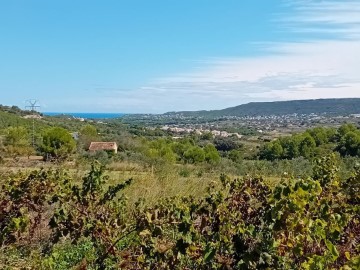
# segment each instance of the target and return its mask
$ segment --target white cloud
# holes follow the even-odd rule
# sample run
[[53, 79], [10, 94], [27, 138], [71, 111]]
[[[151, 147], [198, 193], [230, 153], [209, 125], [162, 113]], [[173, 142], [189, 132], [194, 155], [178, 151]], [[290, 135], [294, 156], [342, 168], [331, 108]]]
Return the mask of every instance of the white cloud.
[[[256, 100], [279, 100], [342, 97], [360, 97], [360, 38], [360, 1], [286, 1], [286, 4], [291, 5], [295, 13], [290, 17], [283, 15], [277, 22], [285, 31], [302, 32], [302, 42], [267, 43], [258, 44], [268, 53], [264, 56], [248, 58], [220, 58], [208, 59], [196, 63], [199, 67], [196, 72], [191, 72], [158, 79], [148, 85], [134, 91], [122, 92], [120, 100], [109, 97], [106, 101], [115, 106], [121, 106], [131, 112], [131, 107], [126, 108], [127, 104], [137, 105], [149, 112], [161, 112], [173, 110], [189, 110], [222, 108]], [[304, 38], [304, 33], [311, 34], [308, 38]]]

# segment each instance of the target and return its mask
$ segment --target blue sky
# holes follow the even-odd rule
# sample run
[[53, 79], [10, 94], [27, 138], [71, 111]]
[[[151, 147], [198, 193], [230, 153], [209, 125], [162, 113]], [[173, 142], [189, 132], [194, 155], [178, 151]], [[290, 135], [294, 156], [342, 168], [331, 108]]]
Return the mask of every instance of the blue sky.
[[63, 0], [59, 1], [37, 0], [0, 0], [0, 104], [24, 106], [27, 99], [39, 99], [43, 111], [80, 112], [141, 112], [158, 113], [177, 110], [219, 109], [253, 101], [266, 101], [313, 98], [344, 97], [360, 97], [360, 8], [360, 1], [348, 0], [313, 1], [309, 0], [225, 0], [221, 1], [215, 0], [106, 0]]

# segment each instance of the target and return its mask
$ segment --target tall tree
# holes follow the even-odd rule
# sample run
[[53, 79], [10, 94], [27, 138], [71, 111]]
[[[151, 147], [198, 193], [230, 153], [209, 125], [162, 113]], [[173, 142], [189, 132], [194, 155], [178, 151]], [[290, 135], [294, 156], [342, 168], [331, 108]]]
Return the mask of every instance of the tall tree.
[[315, 151], [316, 143], [313, 137], [308, 133], [304, 133], [302, 140], [301, 140], [299, 149], [300, 151], [300, 155], [306, 158], [310, 158], [314, 156]]
[[10, 127], [5, 130], [5, 145], [9, 145], [19, 147], [26, 146], [30, 146], [30, 139], [29, 134], [26, 128], [22, 126], [18, 126], [20, 127]]
[[348, 155], [351, 156], [356, 156], [356, 155], [360, 156], [360, 132], [355, 132], [351, 131], [347, 133], [340, 139], [339, 145], [338, 143], [337, 149], [340, 153], [340, 154], [344, 156]]
[[17, 127], [10, 127], [5, 130], [5, 134], [4, 143], [5, 147], [4, 149], [8, 156], [21, 156], [34, 154], [35, 150], [30, 144], [30, 137], [28, 131], [25, 127], [21, 126]]
[[54, 158], [59, 159], [66, 159], [70, 154], [74, 152], [76, 145], [75, 141], [72, 137], [70, 133], [66, 129], [59, 127], [54, 127], [46, 130], [43, 135], [43, 139], [42, 150], [45, 154], [49, 155]]

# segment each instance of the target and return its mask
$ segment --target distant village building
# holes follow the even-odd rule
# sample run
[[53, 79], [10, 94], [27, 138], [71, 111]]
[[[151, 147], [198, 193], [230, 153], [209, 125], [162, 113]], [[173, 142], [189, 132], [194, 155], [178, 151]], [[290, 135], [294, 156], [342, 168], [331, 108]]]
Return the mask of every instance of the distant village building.
[[71, 133], [72, 138], [75, 140], [79, 140], [79, 132], [75, 132]]
[[91, 142], [90, 146], [89, 147], [89, 151], [91, 152], [102, 151], [113, 151], [114, 153], [118, 153], [117, 152], [118, 147], [116, 142]]

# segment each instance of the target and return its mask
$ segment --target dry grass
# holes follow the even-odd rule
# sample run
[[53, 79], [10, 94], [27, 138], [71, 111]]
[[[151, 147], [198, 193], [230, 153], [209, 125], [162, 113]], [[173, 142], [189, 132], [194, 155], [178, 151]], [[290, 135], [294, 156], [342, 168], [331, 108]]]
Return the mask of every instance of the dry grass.
[[[200, 196], [204, 195], [209, 184], [214, 181], [218, 182], [219, 176], [218, 174], [210, 173], [205, 173], [199, 174], [196, 168], [187, 166], [175, 166], [173, 165], [168, 167], [164, 167], [159, 170], [148, 169], [147, 171], [138, 172], [120, 171], [109, 171], [110, 181], [109, 185], [121, 182], [129, 178], [133, 178], [133, 183], [124, 192], [128, 199], [129, 207], [132, 208], [139, 199], [144, 199], [147, 205], [151, 205], [156, 203], [162, 198], [178, 196]], [[180, 174], [183, 170], [187, 173]]]
[[[220, 177], [220, 172], [215, 170], [204, 172], [203, 168], [199, 166], [179, 165], [168, 165], [156, 170], [149, 169], [140, 171], [107, 171], [110, 178], [109, 184], [114, 184], [127, 180], [125, 179], [133, 178], [133, 183], [124, 192], [128, 199], [129, 207], [132, 208], [139, 199], [144, 199], [146, 205], [152, 205], [157, 203], [160, 199], [169, 197], [180, 196], [188, 196], [201, 197], [205, 195], [210, 184], [218, 188], [221, 188]], [[270, 187], [274, 187], [280, 180], [279, 177], [268, 176], [263, 179]], [[240, 176], [229, 175], [230, 178], [237, 178]]]
[[[156, 203], [162, 198], [178, 196], [189, 196], [200, 197], [204, 195], [211, 182], [220, 188], [220, 172], [212, 168], [205, 168], [200, 166], [188, 165], [170, 164], [155, 168], [145, 168], [137, 163], [123, 162], [113, 162], [108, 167], [107, 174], [109, 177], [109, 185], [120, 183], [132, 177], [133, 182], [124, 192], [128, 199], [129, 207], [133, 208], [135, 204], [139, 199], [143, 199], [148, 206]], [[88, 168], [83, 167], [75, 168], [73, 166], [59, 165], [48, 163], [43, 163], [33, 166], [25, 166], [10, 164], [0, 166], [0, 177], [10, 172], [16, 172], [18, 171], [29, 172], [35, 169], [45, 168], [54, 169], [63, 168], [67, 169], [75, 181], [79, 183], [84, 175], [88, 172]], [[265, 179], [270, 186], [274, 186], [280, 178], [267, 176]], [[240, 176], [229, 175], [230, 177], [235, 178]]]
[[113, 162], [107, 166], [109, 171], [117, 171], [124, 172], [122, 171], [135, 172], [139, 172], [144, 171], [144, 167], [136, 163], [132, 162], [125, 161], [123, 162]]

